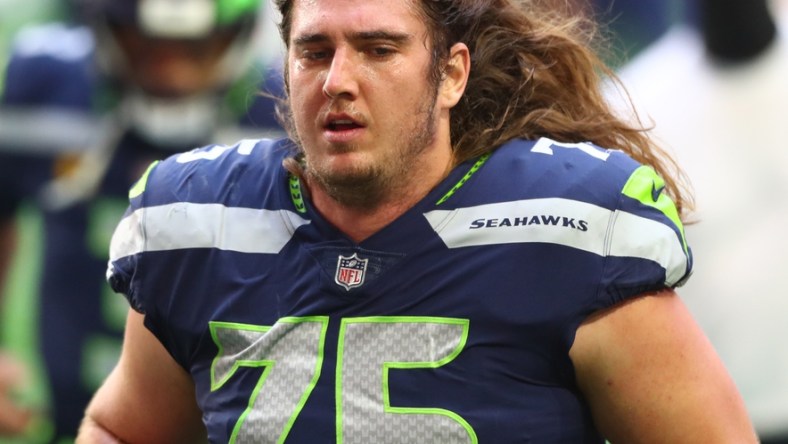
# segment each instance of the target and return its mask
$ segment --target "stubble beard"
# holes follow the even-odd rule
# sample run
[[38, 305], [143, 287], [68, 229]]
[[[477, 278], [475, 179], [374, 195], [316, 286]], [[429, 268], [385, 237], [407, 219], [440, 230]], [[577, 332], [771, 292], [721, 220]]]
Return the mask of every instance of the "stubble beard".
[[[378, 163], [360, 166], [350, 171], [338, 172], [316, 165], [311, 165], [307, 155], [305, 173], [310, 180], [316, 183], [334, 200], [341, 205], [361, 211], [372, 211], [406, 193], [412, 178], [417, 176], [415, 172], [420, 168], [421, 156], [434, 140], [437, 132], [437, 120], [434, 114], [437, 96], [434, 94], [422, 103], [421, 109], [414, 118], [415, 128], [402, 128], [393, 149]], [[357, 147], [350, 144], [345, 147], [347, 151], [354, 151]]]

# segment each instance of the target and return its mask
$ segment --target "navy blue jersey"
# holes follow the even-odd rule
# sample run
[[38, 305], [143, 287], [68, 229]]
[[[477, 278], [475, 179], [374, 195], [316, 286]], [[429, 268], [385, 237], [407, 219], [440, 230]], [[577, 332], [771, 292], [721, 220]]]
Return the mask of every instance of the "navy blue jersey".
[[674, 205], [661, 191], [664, 183], [649, 167], [641, 166], [621, 152], [604, 150], [589, 144], [563, 144], [542, 140], [509, 142], [490, 155], [462, 164], [412, 209], [366, 240], [356, 244], [326, 222], [301, 193], [301, 184], [282, 168], [282, 159], [292, 154], [287, 141], [245, 141], [233, 146], [212, 146], [178, 155], [152, 166], [131, 191], [131, 204], [113, 237], [107, 279], [145, 318], [145, 323], [179, 364], [192, 375], [211, 442], [366, 443], [602, 443], [577, 384], [569, 354], [577, 327], [592, 313], [644, 292], [678, 285], [691, 271], [691, 258]]
[[[100, 140], [112, 145], [100, 148], [109, 158], [98, 175], [95, 192], [67, 204], [52, 201], [52, 191], [62, 184], [79, 185], [68, 179], [85, 172], [92, 173], [93, 164], [83, 159], [96, 153], [96, 147], [66, 145], [72, 141], [90, 142], [95, 139], [60, 132], [90, 129], [90, 124], [58, 127], [40, 126], [28, 131], [30, 138], [40, 137], [41, 146], [31, 145], [28, 139], [21, 145], [6, 132], [0, 130], [0, 221], [11, 219], [22, 202], [42, 203], [44, 227], [42, 243], [44, 247], [43, 266], [39, 284], [27, 286], [40, 294], [40, 326], [37, 335], [40, 339], [51, 395], [56, 438], [74, 436], [91, 395], [114, 365], [118, 354], [127, 305], [113, 293], [103, 278], [111, 234], [128, 203], [128, 190], [152, 161], [204, 144], [210, 140], [195, 140], [196, 145], [162, 145], [152, 142], [131, 129], [124, 130], [114, 139]], [[52, 123], [89, 122], [99, 124], [114, 113], [112, 95], [118, 93], [110, 80], [102, 77], [96, 65], [93, 37], [86, 28], [47, 25], [24, 31], [16, 41], [13, 56], [8, 65], [5, 86], [0, 103], [0, 120], [19, 119], [20, 125], [31, 125], [27, 117], [34, 115]], [[248, 112], [222, 123], [236, 126], [235, 118], [256, 125], [252, 130], [269, 131], [275, 129], [273, 103], [269, 100], [254, 103]], [[250, 85], [249, 97], [255, 97], [254, 85]], [[58, 138], [64, 140], [58, 148]], [[18, 297], [36, 297], [32, 294]]]

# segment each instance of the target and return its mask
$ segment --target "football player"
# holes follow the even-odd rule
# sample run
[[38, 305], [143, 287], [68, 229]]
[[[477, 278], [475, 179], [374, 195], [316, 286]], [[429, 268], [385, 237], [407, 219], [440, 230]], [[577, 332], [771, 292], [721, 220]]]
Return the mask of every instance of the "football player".
[[90, 405], [78, 442], [173, 443], [205, 439], [217, 443], [601, 443], [605, 442], [754, 443], [756, 439], [734, 384], [674, 290], [688, 278], [693, 262], [681, 219], [691, 202], [669, 158], [642, 130], [618, 119], [599, 89], [604, 65], [589, 49], [584, 21], [540, 9], [540, 3], [511, 0], [278, 0], [286, 46], [290, 138], [207, 146], [151, 165], [130, 193], [131, 205], [112, 238], [108, 279], [131, 302], [122, 357]]

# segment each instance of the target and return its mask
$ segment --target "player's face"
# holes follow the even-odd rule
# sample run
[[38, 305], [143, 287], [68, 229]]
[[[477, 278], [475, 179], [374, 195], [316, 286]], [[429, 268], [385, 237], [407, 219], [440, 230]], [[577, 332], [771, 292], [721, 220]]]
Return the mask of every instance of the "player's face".
[[341, 203], [363, 206], [373, 206], [380, 202], [380, 196], [403, 190], [417, 175], [416, 171], [436, 167], [446, 170], [446, 165], [428, 165], [436, 159], [428, 152], [433, 149], [437, 122], [436, 104], [437, 86], [428, 80], [431, 58], [427, 29], [410, 1], [394, 0], [295, 0], [288, 54], [289, 90], [295, 128], [306, 157], [308, 175], [317, 181], [328, 194]]
[[235, 31], [220, 32], [206, 38], [197, 40], [172, 40], [147, 37], [135, 27], [114, 25], [112, 29], [121, 50], [128, 65], [125, 73], [127, 81], [152, 95], [162, 97], [181, 97], [215, 88], [220, 74], [220, 62], [234, 38]]

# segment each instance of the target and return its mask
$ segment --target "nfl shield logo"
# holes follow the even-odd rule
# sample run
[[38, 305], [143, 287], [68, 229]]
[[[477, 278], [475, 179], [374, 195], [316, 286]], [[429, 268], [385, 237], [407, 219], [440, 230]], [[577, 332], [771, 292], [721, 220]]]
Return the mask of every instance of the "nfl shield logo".
[[355, 253], [349, 257], [339, 256], [335, 278], [336, 283], [344, 287], [348, 291], [352, 288], [360, 286], [363, 284], [368, 263], [368, 259], [362, 259], [358, 257], [357, 253]]

